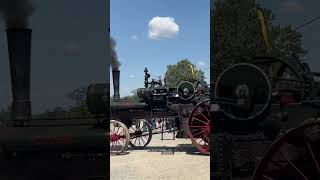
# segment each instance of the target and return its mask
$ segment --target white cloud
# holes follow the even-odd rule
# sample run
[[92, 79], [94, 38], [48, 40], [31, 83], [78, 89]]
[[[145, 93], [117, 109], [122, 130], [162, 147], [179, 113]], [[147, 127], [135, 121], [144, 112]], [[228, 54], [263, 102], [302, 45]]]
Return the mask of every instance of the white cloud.
[[282, 5], [285, 11], [292, 13], [298, 13], [303, 12], [305, 8], [304, 9], [304, 5], [298, 2], [292, 1], [287, 1], [282, 4]]
[[133, 40], [138, 40], [138, 36], [136, 35], [132, 35], [131, 38]]
[[166, 38], [171, 38], [175, 37], [178, 33], [179, 31], [179, 27], [176, 23], [173, 17], [154, 17], [150, 20], [149, 25], [149, 38], [153, 40], [156, 40]]
[[128, 75], [130, 76], [128, 77], [132, 79], [136, 77], [135, 76], [134, 74], [130, 74], [132, 75]]
[[199, 68], [204, 68], [206, 65], [206, 63], [202, 61], [198, 61], [197, 65], [198, 65]]

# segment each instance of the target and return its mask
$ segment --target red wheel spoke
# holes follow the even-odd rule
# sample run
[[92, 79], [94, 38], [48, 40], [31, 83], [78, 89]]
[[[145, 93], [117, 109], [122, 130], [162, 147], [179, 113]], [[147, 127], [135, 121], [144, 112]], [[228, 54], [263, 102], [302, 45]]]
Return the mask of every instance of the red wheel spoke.
[[204, 128], [207, 126], [188, 126], [191, 127]]
[[302, 171], [297, 168], [291, 160], [289, 160], [280, 150], [280, 152], [285, 159], [298, 173], [306, 180], [308, 180], [308, 178], [304, 175]]
[[[209, 141], [208, 140], [208, 133], [209, 135], [208, 127], [211, 121], [210, 112], [207, 105], [210, 101], [209, 100], [205, 100], [197, 105], [190, 114], [188, 122], [188, 134], [193, 144], [201, 153], [205, 154], [210, 155], [210, 152], [208, 146]], [[199, 121], [197, 122], [194, 121]]]
[[317, 170], [317, 171], [320, 177], [320, 169], [319, 164], [315, 156], [310, 144], [307, 140], [306, 143], [308, 147], [308, 149], [313, 160], [316, 166]]
[[205, 132], [207, 130], [203, 130], [199, 132], [193, 135], [195, 136]]
[[201, 112], [200, 113], [202, 116], [203, 117], [207, 120], [207, 122], [211, 121]]
[[211, 115], [209, 110], [208, 109], [206, 105], [205, 106], [205, 107], [210, 119], [211, 119]]
[[124, 140], [125, 138], [126, 137], [120, 139], [123, 143], [124, 145], [125, 141]]
[[115, 127], [113, 123], [113, 132], [112, 130], [113, 134], [115, 131]]
[[118, 126], [117, 129], [116, 134], [120, 134], [118, 132], [120, 128]]
[[270, 148], [265, 155], [260, 161], [253, 177], [254, 180], [267, 179], [265, 180], [282, 179], [301, 179], [308, 180], [319, 179], [320, 175], [320, 162], [318, 158], [318, 151], [319, 137], [318, 139], [320, 127], [319, 129], [320, 122], [319, 119], [312, 121], [315, 119], [307, 119], [305, 123], [284, 133], [280, 138], [273, 142]]
[[199, 143], [203, 141], [202, 137], [201, 140], [197, 143], [201, 144]]
[[268, 180], [273, 180], [275, 179], [271, 177], [266, 175], [262, 175], [262, 177]]
[[[120, 132], [119, 131], [118, 135], [124, 135], [124, 131], [121, 127], [122, 131], [121, 129]], [[119, 129], [120, 129], [120, 128], [119, 127]]]
[[191, 118], [194, 119], [205, 124], [207, 124], [207, 122], [206, 122], [194, 117]]
[[195, 128], [190, 130], [193, 132], [200, 131], [204, 129], [205, 128]]

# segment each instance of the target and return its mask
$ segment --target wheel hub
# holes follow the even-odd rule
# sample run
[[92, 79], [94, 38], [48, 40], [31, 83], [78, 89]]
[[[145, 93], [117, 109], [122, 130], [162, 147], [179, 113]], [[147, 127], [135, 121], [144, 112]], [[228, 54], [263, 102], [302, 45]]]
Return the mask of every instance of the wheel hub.
[[119, 140], [124, 138], [124, 136], [123, 135], [119, 135], [115, 133], [112, 133], [110, 136], [110, 140], [111, 142], [115, 142]]

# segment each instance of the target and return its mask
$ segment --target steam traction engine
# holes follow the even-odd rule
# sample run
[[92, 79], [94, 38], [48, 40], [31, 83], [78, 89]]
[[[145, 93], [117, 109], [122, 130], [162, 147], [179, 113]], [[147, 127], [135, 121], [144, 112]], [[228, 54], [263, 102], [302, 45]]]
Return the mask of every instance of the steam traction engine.
[[103, 115], [85, 114], [78, 114], [70, 116], [66, 116], [66, 114], [52, 114], [44, 116], [31, 116], [30, 86], [31, 42], [31, 30], [23, 28], [8, 28], [7, 35], [12, 87], [12, 118], [8, 121], [3, 122], [0, 127], [0, 180], [15, 179], [23, 180], [32, 179], [61, 179], [65, 180], [84, 179], [107, 179], [106, 169], [107, 165], [107, 127], [106, 123], [107, 111]]
[[198, 80], [186, 81], [181, 82], [177, 87], [170, 86], [160, 80], [153, 80], [149, 81], [150, 75], [147, 69], [145, 69], [145, 82], [144, 80], [145, 87], [137, 89], [137, 95], [139, 99], [139, 102], [120, 100], [119, 89], [119, 79], [120, 71], [113, 70], [114, 100], [111, 104], [110, 111], [111, 115], [110, 128], [110, 152], [113, 154], [118, 154], [122, 152], [127, 148], [128, 144], [134, 148], [144, 148], [150, 142], [153, 133], [150, 121], [151, 118], [168, 118], [173, 119], [174, 129], [176, 125], [180, 134], [185, 133], [190, 137], [193, 143], [202, 153], [209, 154], [210, 115], [209, 106], [209, 88], [206, 83]]
[[320, 170], [319, 166], [320, 160], [320, 123], [318, 119], [319, 113], [319, 73], [314, 73], [310, 72], [307, 64], [300, 64], [300, 70], [281, 60], [269, 57], [260, 57], [251, 59], [243, 59], [243, 63], [234, 64], [228, 67], [221, 73], [216, 82], [212, 105], [220, 107], [216, 110], [212, 110], [213, 134], [212, 147], [213, 155], [211, 156], [213, 164], [211, 174], [216, 179], [252, 179], [259, 180], [298, 179], [319, 179], [320, 175]]

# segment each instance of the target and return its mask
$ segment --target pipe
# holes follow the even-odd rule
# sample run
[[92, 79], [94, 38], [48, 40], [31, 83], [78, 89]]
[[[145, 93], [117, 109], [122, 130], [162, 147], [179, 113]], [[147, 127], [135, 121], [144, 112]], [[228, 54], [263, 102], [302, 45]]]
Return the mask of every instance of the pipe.
[[31, 112], [30, 89], [30, 75], [31, 53], [31, 38], [32, 30], [24, 28], [9, 28], [6, 30], [7, 36], [8, 50], [9, 56], [11, 77], [12, 93], [12, 119], [15, 121], [26, 121], [31, 119]]
[[118, 70], [112, 70], [113, 78], [114, 94], [114, 101], [120, 101], [120, 95], [119, 90], [120, 82], [119, 84], [120, 80], [120, 71]]

